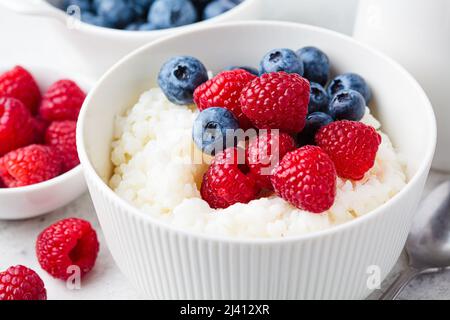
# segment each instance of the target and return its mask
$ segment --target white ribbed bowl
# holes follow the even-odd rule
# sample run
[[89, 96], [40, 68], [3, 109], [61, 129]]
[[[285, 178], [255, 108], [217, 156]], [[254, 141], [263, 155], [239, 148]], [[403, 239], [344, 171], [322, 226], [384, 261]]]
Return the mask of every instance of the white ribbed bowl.
[[[406, 71], [389, 58], [340, 34], [310, 26], [277, 22], [249, 22], [229, 24], [191, 32], [157, 41], [129, 55], [112, 68], [99, 82], [87, 99], [81, 114], [78, 131], [79, 152], [89, 188], [109, 247], [119, 267], [135, 286], [149, 298], [166, 299], [354, 299], [366, 297], [372, 291], [367, 285], [371, 265], [379, 266], [382, 280], [391, 269], [402, 251], [429, 169], [436, 143], [435, 118], [430, 104], [422, 89]], [[196, 234], [168, 226], [144, 214], [118, 197], [107, 185], [111, 172], [110, 156], [114, 117], [135, 103], [140, 93], [154, 86], [161, 64], [173, 55], [188, 54], [200, 58], [208, 68], [217, 71], [228, 65], [255, 65], [267, 50], [278, 47], [299, 48], [306, 45], [316, 45], [328, 53], [336, 72], [352, 71], [365, 75], [375, 95], [373, 110], [397, 148], [408, 160], [409, 183], [402, 191], [386, 204], [369, 214], [354, 221], [325, 231], [304, 236], [277, 240], [236, 240]]]

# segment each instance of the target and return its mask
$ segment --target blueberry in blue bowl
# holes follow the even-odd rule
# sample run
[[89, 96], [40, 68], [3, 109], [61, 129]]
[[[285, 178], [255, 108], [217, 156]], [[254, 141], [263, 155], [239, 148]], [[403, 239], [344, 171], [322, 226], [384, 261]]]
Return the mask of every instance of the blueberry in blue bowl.
[[193, 128], [193, 139], [198, 148], [205, 153], [213, 156], [227, 148], [236, 146], [237, 142], [235, 138], [235, 132], [239, 127], [239, 123], [232, 112], [224, 108], [218, 107], [213, 107], [204, 110], [199, 114], [194, 123]]
[[208, 73], [204, 65], [196, 58], [188, 56], [177, 56], [167, 61], [162, 67], [159, 73], [158, 79], [158, 83], [160, 87], [171, 102], [180, 105], [193, 104], [193, 93], [197, 87], [208, 80]]

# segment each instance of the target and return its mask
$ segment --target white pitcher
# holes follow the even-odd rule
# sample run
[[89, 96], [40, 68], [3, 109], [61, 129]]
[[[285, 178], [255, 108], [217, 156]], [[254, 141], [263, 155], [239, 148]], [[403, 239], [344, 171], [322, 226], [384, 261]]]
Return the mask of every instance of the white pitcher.
[[[404, 65], [416, 78], [421, 84], [429, 96], [434, 107], [438, 124], [438, 145], [433, 167], [439, 170], [450, 172], [450, 0], [360, 0], [354, 32], [354, 38], [380, 49]], [[379, 77], [390, 77], [386, 74], [380, 74]]]
[[352, 33], [357, 4], [358, 0], [275, 0], [263, 0], [266, 19], [275, 20], [292, 21], [315, 25], [331, 29], [348, 34]]

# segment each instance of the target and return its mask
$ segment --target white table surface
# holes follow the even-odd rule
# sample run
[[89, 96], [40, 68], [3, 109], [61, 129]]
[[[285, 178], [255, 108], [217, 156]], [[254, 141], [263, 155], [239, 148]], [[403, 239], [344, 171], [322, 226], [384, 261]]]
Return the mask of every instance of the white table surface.
[[[90, 197], [87, 193], [66, 207], [40, 218], [25, 221], [11, 222], [0, 222], [0, 270], [4, 270], [11, 265], [22, 264], [30, 267], [37, 271], [43, 279], [47, 287], [49, 299], [139, 299], [144, 298], [132, 288], [130, 284], [117, 268], [108, 250], [96, 218]], [[98, 232], [100, 238], [101, 248], [97, 263], [93, 271], [83, 280], [81, 290], [68, 290], [64, 283], [53, 279], [44, 272], [37, 263], [34, 250], [35, 240], [39, 232], [54, 222], [67, 217], [79, 217], [91, 221]], [[1, 58], [0, 65], [11, 66], [17, 64], [42, 64], [49, 63], [54, 67], [66, 70], [68, 75], [76, 70], [75, 57], [74, 53], [54, 42], [47, 35], [52, 26], [45, 19], [35, 18], [25, 18], [14, 15], [0, 8], [0, 46]], [[450, 272], [440, 274], [423, 276], [410, 283], [399, 299], [450, 299]], [[426, 189], [426, 194], [441, 182], [450, 178], [450, 174], [445, 174], [433, 172], [430, 176]], [[385, 282], [381, 291], [376, 292], [369, 298], [376, 298], [403, 267], [405, 263], [405, 256], [402, 256], [391, 274]], [[351, 24], [341, 18], [337, 21], [326, 22], [331, 26], [340, 31], [349, 32]], [[351, 14], [355, 0], [346, 0], [348, 4], [346, 10]]]

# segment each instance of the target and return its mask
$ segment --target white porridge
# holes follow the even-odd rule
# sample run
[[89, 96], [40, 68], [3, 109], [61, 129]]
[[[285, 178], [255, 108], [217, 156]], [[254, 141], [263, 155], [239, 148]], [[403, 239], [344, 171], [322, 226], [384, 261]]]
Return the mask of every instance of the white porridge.
[[[406, 178], [402, 162], [393, 147], [388, 136], [380, 132], [382, 139], [374, 166], [361, 181], [348, 181], [338, 178], [336, 199], [331, 209], [322, 214], [314, 214], [297, 209], [284, 200], [275, 196], [252, 201], [248, 204], [236, 204], [224, 209], [216, 210], [209, 207], [208, 203], [201, 199], [200, 184], [208, 165], [191, 165], [194, 146], [192, 140], [192, 125], [199, 111], [194, 107], [178, 106], [170, 103], [160, 89], [155, 88], [143, 94], [137, 104], [128, 111], [126, 115], [117, 118], [113, 146], [112, 159], [115, 169], [109, 185], [117, 194], [149, 215], [181, 228], [203, 233], [233, 237], [256, 238], [271, 238], [288, 237], [326, 229], [346, 222], [366, 214], [388, 201], [406, 185]], [[367, 110], [363, 122], [380, 130], [380, 124]]]

